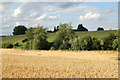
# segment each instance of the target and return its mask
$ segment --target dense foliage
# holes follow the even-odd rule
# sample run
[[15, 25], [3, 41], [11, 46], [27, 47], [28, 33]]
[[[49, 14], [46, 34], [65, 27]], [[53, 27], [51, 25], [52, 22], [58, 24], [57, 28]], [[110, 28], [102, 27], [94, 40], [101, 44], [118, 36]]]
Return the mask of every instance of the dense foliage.
[[42, 28], [44, 27], [38, 25], [38, 27], [36, 28], [31, 28], [26, 31], [26, 37], [28, 41], [25, 43], [24, 48], [25, 49], [32, 49], [36, 50], [41, 49], [39, 50], [49, 49], [49, 42], [48, 44], [47, 38], [46, 29]]
[[[22, 39], [21, 43], [17, 42], [13, 44], [12, 44], [8, 42], [9, 43], [4, 43], [2, 44], [2, 48], [16, 48], [18, 47], [29, 50], [119, 50], [120, 45], [119, 40], [120, 40], [120, 36], [115, 34], [111, 34], [101, 39], [102, 38], [97, 38], [93, 36], [81, 36], [83, 37], [76, 35], [75, 34], [75, 33], [73, 29], [72, 28], [71, 23], [67, 24], [67, 23], [63, 24], [59, 24], [59, 26], [57, 26], [56, 31], [57, 31], [55, 37], [54, 41], [52, 42], [48, 42], [47, 37], [47, 33], [46, 28], [43, 28], [43, 26], [39, 26], [35, 28], [30, 28], [26, 30], [28, 31], [25, 31], [26, 35], [24, 39]], [[79, 25], [78, 28], [80, 30], [86, 30], [86, 31], [88, 30], [81, 25]]]
[[84, 25], [80, 24], [79, 24], [77, 29], [80, 31], [88, 31], [88, 29], [82, 26]]
[[28, 29], [26, 27], [22, 25], [20, 25], [16, 26], [13, 30], [13, 35], [16, 35], [25, 34], [25, 31]]
[[98, 26], [97, 31], [104, 31], [104, 28], [100, 27], [99, 28]]
[[65, 50], [70, 48], [71, 44], [70, 45], [70, 40], [72, 40], [73, 39], [75, 34], [73, 30], [70, 28], [72, 27], [71, 24], [72, 23], [68, 24], [61, 24], [59, 25], [59, 29], [57, 33], [56, 32], [56, 37], [54, 41], [54, 45], [55, 49], [60, 49]]
[[13, 48], [13, 44], [12, 44], [8, 42], [9, 43], [2, 43], [2, 48]]

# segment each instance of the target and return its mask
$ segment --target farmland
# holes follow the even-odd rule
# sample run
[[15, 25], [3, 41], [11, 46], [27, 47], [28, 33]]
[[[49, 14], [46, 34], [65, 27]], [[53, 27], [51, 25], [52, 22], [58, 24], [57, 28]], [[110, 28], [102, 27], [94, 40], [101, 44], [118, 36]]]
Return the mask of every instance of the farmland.
[[118, 78], [118, 62], [117, 57], [118, 53], [114, 51], [62, 51], [58, 50], [54, 51], [33, 50], [27, 51], [28, 50], [14, 49], [1, 49], [2, 53], [2, 77], [5, 78]]
[[[80, 37], [85, 36], [85, 35], [88, 36], [93, 36], [100, 39], [105, 37], [112, 33], [114, 34], [118, 34], [118, 31], [116, 30], [110, 30], [106, 31], [91, 31], [85, 32], [87, 31], [83, 32], [85, 31], [81, 32], [76, 32], [74, 33]], [[14, 43], [18, 42], [22, 43], [22, 39], [23, 40], [26, 38], [25, 35], [15, 35], [17, 36], [12, 36], [2, 37], [3, 44], [4, 43], [8, 43], [6, 42]], [[53, 42], [54, 38], [55, 40], [56, 33], [48, 33], [47, 36], [48, 38], [47, 39], [49, 42]]]

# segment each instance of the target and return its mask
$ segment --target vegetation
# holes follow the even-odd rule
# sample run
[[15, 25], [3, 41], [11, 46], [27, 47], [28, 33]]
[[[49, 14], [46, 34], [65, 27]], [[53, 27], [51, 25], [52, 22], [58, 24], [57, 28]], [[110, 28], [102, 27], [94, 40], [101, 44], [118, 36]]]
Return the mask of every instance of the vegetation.
[[115, 40], [117, 36], [113, 35], [115, 34], [110, 34], [110, 35], [104, 38], [103, 39], [103, 47], [102, 45], [104, 51], [105, 50], [113, 50], [112, 44], [113, 46], [113, 41]]
[[80, 31], [88, 31], [88, 29], [82, 26], [84, 25], [80, 24], [79, 24], [77, 29]]
[[23, 48], [26, 49], [32, 49], [36, 50], [40, 49], [44, 50], [45, 49], [49, 49], [49, 44], [47, 40], [47, 38], [46, 29], [45, 29], [41, 26], [38, 25], [38, 27], [34, 29], [35, 28], [31, 28], [26, 31], [26, 37], [28, 41], [26, 43]]
[[70, 28], [72, 27], [71, 24], [72, 23], [68, 24], [60, 24], [59, 26], [59, 30], [56, 34], [56, 37], [54, 41], [54, 45], [56, 49], [61, 49], [66, 50], [64, 49], [69, 49], [71, 45], [70, 43], [70, 39], [71, 41], [73, 39], [75, 34], [73, 30]]
[[[64, 50], [118, 50], [119, 45], [118, 40], [119, 38], [117, 34], [118, 31], [117, 30], [103, 31], [90, 31], [88, 32], [86, 28], [83, 27], [82, 24], [79, 24], [78, 27], [79, 30], [85, 30], [82, 32], [75, 32], [72, 28], [71, 23], [67, 24], [67, 23], [63, 24], [58, 24], [60, 25], [56, 27], [58, 28], [54, 28], [56, 31], [56, 33], [47, 33], [46, 28], [43, 28], [43, 26], [39, 26], [35, 28], [30, 28], [25, 31], [26, 34], [24, 35], [19, 35], [13, 36], [3, 37], [3, 43], [7, 44], [8, 42], [13, 44], [13, 46], [14, 48], [19, 47], [24, 49], [43, 50], [59, 50], [57, 49]], [[87, 32], [83, 32], [86, 31], [87, 31]], [[3, 45], [4, 47], [4, 44]]]
[[9, 43], [3, 43], [2, 46], [2, 48], [13, 48], [13, 44]]
[[97, 31], [104, 31], [104, 28], [100, 27], [99, 28], [98, 26]]
[[26, 27], [22, 25], [20, 25], [16, 26], [13, 30], [13, 35], [16, 35], [25, 34], [25, 31], [28, 29]]

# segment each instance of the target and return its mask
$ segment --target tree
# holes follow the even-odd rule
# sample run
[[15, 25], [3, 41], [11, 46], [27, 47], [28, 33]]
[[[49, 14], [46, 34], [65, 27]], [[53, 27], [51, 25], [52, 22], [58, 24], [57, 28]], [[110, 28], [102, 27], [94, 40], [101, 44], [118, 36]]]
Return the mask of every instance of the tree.
[[88, 29], [82, 26], [84, 25], [80, 24], [79, 24], [77, 29], [80, 31], [88, 31]]
[[92, 50], [93, 48], [92, 44], [93, 45], [92, 37], [88, 36], [84, 36], [81, 41], [81, 49], [84, 50]]
[[54, 28], [54, 32], [57, 32], [59, 30], [59, 26], [55, 27]]
[[33, 47], [34, 50], [40, 50], [38, 49], [43, 50], [49, 49], [49, 42], [47, 40], [47, 36], [46, 29], [41, 26], [40, 28], [38, 25], [38, 28], [34, 30], [34, 34]]
[[71, 43], [71, 49], [74, 50], [81, 50], [81, 47], [79, 38], [75, 38]]
[[104, 38], [103, 41], [103, 49], [106, 50], [113, 50], [113, 47], [112, 47], [114, 39], [116, 39], [116, 35], [112, 34], [110, 34], [110, 35]]
[[49, 48], [49, 42], [47, 41], [47, 37], [46, 28], [43, 28], [43, 26], [39, 26], [39, 24], [37, 28], [31, 28], [26, 31], [26, 36], [28, 40], [24, 46], [24, 49], [28, 49], [39, 50], [48, 50]]
[[33, 37], [34, 33], [33, 32], [35, 28], [29, 28], [26, 32], [26, 36], [27, 40], [35, 39]]
[[89, 36], [85, 36], [81, 39], [80, 43], [82, 51], [83, 50], [100, 50], [101, 47], [100, 42], [97, 38]]
[[118, 38], [117, 38], [113, 41], [112, 48], [113, 46], [113, 50], [118, 50], [118, 44], [119, 46]]
[[71, 45], [70, 44], [70, 40], [72, 40], [75, 34], [71, 27], [72, 27], [71, 24], [72, 23], [68, 24], [59, 24], [59, 29], [57, 33], [56, 32], [56, 37], [54, 41], [55, 50], [56, 49], [63, 49], [66, 50], [64, 49], [69, 49]]
[[100, 27], [99, 28], [98, 26], [97, 31], [104, 31], [104, 28]]
[[8, 42], [9, 43], [2, 43], [2, 48], [13, 48], [13, 44]]
[[16, 26], [13, 30], [13, 35], [16, 35], [25, 34], [25, 31], [28, 29], [26, 27], [22, 25], [20, 25]]

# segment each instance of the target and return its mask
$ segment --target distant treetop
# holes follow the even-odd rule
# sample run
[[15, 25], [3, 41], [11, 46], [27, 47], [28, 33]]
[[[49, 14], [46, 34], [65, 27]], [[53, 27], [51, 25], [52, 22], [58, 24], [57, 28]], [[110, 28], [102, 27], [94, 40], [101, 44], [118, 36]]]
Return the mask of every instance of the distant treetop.
[[88, 31], [88, 29], [82, 26], [84, 25], [80, 24], [79, 24], [77, 29], [80, 31]]
[[13, 30], [13, 35], [16, 35], [25, 34], [25, 31], [28, 29], [26, 27], [22, 25], [20, 25], [16, 26]]
[[97, 31], [104, 31], [104, 28], [100, 27], [99, 28], [98, 26]]

